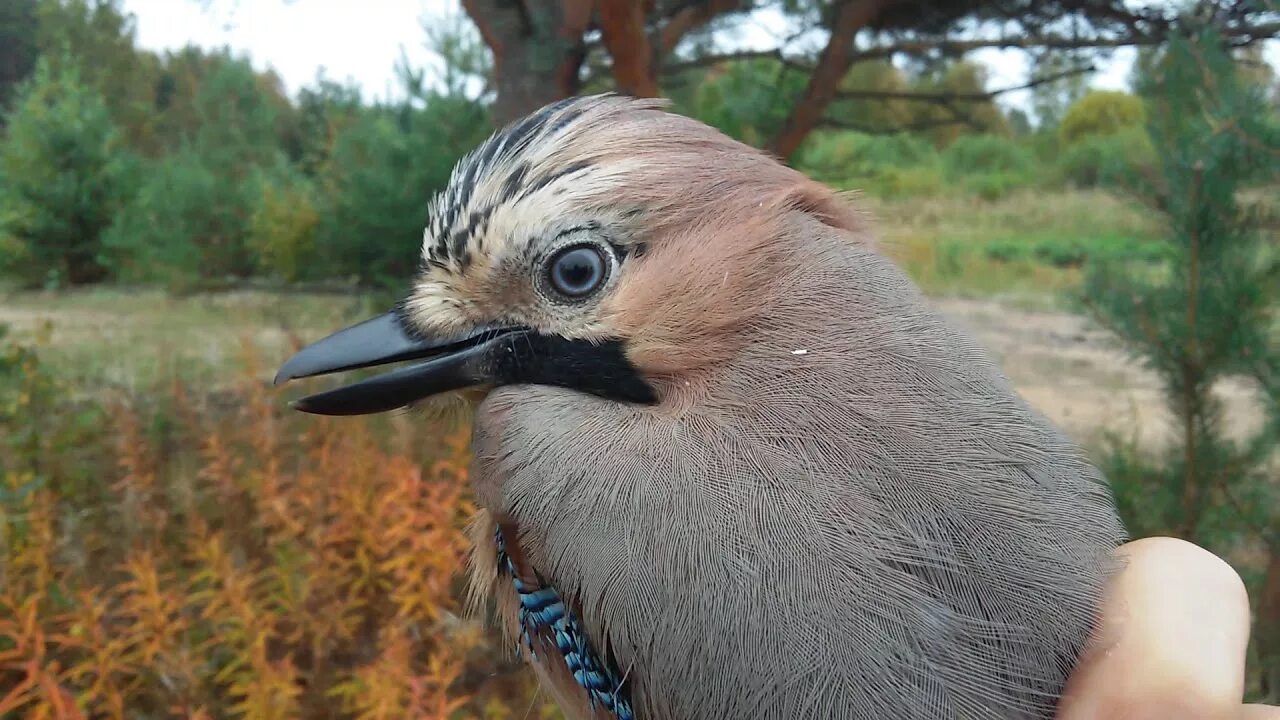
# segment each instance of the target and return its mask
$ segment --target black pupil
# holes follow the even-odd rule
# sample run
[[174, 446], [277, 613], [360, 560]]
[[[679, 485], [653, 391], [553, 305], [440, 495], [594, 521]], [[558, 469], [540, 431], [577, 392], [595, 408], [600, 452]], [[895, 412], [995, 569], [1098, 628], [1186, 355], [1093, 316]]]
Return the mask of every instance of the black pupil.
[[551, 278], [556, 290], [567, 295], [576, 296], [587, 294], [596, 288], [603, 279], [605, 263], [599, 252], [592, 248], [580, 247], [565, 252], [556, 258], [552, 267]]

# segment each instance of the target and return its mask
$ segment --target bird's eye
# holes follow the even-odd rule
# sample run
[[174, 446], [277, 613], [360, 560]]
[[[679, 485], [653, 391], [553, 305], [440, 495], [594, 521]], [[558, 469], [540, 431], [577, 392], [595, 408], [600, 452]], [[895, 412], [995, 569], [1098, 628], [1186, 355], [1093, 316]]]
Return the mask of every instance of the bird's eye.
[[563, 249], [552, 257], [549, 264], [549, 278], [551, 286], [559, 293], [570, 298], [578, 298], [588, 295], [602, 285], [606, 277], [608, 261], [597, 247], [580, 245]]

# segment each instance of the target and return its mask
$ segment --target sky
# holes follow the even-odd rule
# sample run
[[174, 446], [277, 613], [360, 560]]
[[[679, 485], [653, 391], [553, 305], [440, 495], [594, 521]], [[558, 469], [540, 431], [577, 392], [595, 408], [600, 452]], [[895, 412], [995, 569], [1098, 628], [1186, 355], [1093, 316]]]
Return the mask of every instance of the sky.
[[402, 48], [413, 65], [426, 65], [433, 59], [423, 45], [424, 33], [420, 20], [425, 13], [436, 16], [461, 8], [456, 0], [269, 0], [213, 0], [204, 3], [193, 0], [125, 0], [122, 7], [135, 16], [138, 45], [151, 50], [178, 49], [190, 44], [208, 47], [230, 46], [233, 50], [246, 52], [258, 68], [274, 68], [290, 94], [313, 82], [322, 67], [327, 77], [336, 81], [355, 80], [368, 95], [383, 97], [397, 85], [393, 70]]
[[[208, 47], [230, 46], [234, 50], [247, 53], [257, 67], [274, 69], [291, 95], [314, 80], [322, 67], [327, 78], [339, 81], [354, 80], [369, 98], [396, 95], [395, 64], [402, 51], [413, 66], [430, 66], [435, 59], [424, 46], [423, 20], [430, 22], [461, 11], [458, 0], [226, 0], [124, 0], [123, 7], [135, 16], [138, 42], [142, 47], [156, 51], [180, 48], [190, 44]], [[987, 50], [971, 55], [992, 69], [988, 90], [1018, 85], [1028, 81], [1026, 57], [1018, 51]], [[1120, 49], [1091, 80], [1094, 87], [1122, 89], [1134, 55], [1130, 49]], [[765, 17], [745, 27], [739, 42], [742, 46], [769, 46], [771, 18]], [[1002, 104], [1028, 109], [1030, 97], [1026, 91], [1001, 96]], [[1280, 43], [1271, 42], [1267, 57], [1280, 66]]]

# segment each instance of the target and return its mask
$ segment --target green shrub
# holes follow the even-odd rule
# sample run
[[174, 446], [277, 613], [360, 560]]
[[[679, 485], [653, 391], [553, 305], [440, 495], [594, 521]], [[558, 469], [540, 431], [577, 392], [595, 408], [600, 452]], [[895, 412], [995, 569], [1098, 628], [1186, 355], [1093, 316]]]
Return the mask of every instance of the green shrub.
[[679, 106], [681, 111], [720, 130], [731, 137], [755, 146], [760, 146], [783, 126], [787, 119], [788, 110], [803, 93], [806, 80], [804, 74], [789, 71], [775, 59], [758, 58], [727, 63], [709, 73]]
[[1027, 184], [1026, 177], [1008, 172], [989, 172], [975, 174], [962, 177], [962, 183], [965, 190], [985, 201], [992, 202], [1004, 198], [1012, 191]]
[[73, 63], [63, 63], [63, 70], [55, 74], [42, 58], [32, 78], [23, 86], [0, 147], [0, 270], [24, 286], [80, 284], [104, 280], [109, 273], [101, 258], [102, 236], [117, 209], [133, 191], [134, 158], [124, 147], [103, 99], [82, 83]]
[[898, 133], [893, 135], [865, 138], [859, 145], [854, 161], [857, 168], [867, 171], [921, 167], [936, 164], [939, 156], [933, 145], [923, 138], [905, 133]]
[[814, 177], [846, 189], [854, 189], [887, 198], [928, 196], [941, 192], [945, 186], [936, 149], [925, 138], [905, 133], [877, 136], [853, 132], [820, 133], [811, 138], [797, 155], [797, 167]]
[[[0, 473], [38, 469], [33, 467], [32, 458], [38, 456], [40, 441], [36, 428], [45, 417], [54, 388], [52, 380], [33, 346], [19, 341], [12, 336], [10, 325], [0, 323], [0, 431]], [[0, 483], [0, 503], [23, 491], [22, 487], [12, 488]]]
[[367, 286], [404, 282], [417, 267], [417, 254], [426, 220], [426, 205], [431, 194], [445, 186], [456, 161], [487, 136], [491, 128], [483, 108], [460, 97], [438, 96], [430, 99], [425, 109], [385, 108], [367, 112], [340, 134], [319, 176], [321, 194], [316, 241], [324, 271], [331, 276], [353, 277]]
[[55, 372], [45, 353], [53, 332], [53, 323], [44, 321], [30, 332], [14, 333], [9, 326], [0, 323], [0, 476], [8, 482], [0, 482], [0, 529], [5, 525], [5, 519], [22, 521], [21, 514], [10, 514], [5, 518], [6, 503], [17, 501], [36, 487], [57, 487], [82, 498], [90, 497], [96, 487], [100, 487], [105, 460], [89, 447], [89, 439], [100, 435], [103, 427], [111, 425], [104, 411], [81, 403], [64, 374]]
[[982, 252], [990, 259], [1008, 263], [1030, 260], [1045, 265], [1061, 268], [1076, 268], [1084, 266], [1090, 259], [1119, 259], [1149, 262], [1158, 262], [1168, 258], [1167, 249], [1159, 243], [1112, 235], [1095, 236], [1047, 234], [1049, 235], [997, 239], [987, 243]]
[[1058, 162], [1058, 172], [1063, 181], [1077, 188], [1104, 187], [1117, 187], [1132, 188], [1137, 184], [1144, 169], [1153, 167], [1156, 159], [1147, 133], [1140, 127], [1130, 127], [1112, 134], [1087, 137], [1065, 148]]
[[250, 242], [251, 220], [262, 197], [262, 183], [276, 183], [288, 178], [286, 160], [277, 140], [277, 108], [272, 95], [262, 87], [251, 66], [244, 60], [221, 62], [200, 85], [193, 106], [200, 120], [197, 132], [180, 147], [154, 164], [133, 202], [118, 216], [103, 242], [111, 249], [112, 264], [123, 277], [135, 280], [161, 280], [177, 290], [204, 280], [249, 277], [260, 267]]
[[815, 175], [834, 178], [869, 178], [888, 174], [895, 170], [936, 166], [938, 159], [938, 152], [926, 139], [906, 133], [878, 136], [852, 132], [818, 134], [810, 140], [797, 155], [797, 167]]
[[999, 240], [988, 244], [984, 250], [984, 254], [990, 259], [1005, 263], [1011, 263], [1027, 259], [1030, 255], [1031, 244], [1021, 240]]
[[886, 169], [876, 185], [876, 191], [881, 197], [896, 198], [924, 197], [937, 195], [944, 192], [946, 183], [939, 168], [935, 166], [923, 166], [921, 167], [895, 168]]
[[1032, 133], [1019, 139], [1021, 144], [1029, 150], [1037, 162], [1041, 165], [1051, 164], [1059, 158], [1061, 151], [1056, 133], [1047, 130], [1042, 126]]
[[964, 135], [952, 143], [942, 152], [941, 159], [949, 176], [959, 178], [979, 174], [1005, 174], [1017, 177], [1025, 177], [1029, 175], [1035, 163], [1034, 155], [1025, 147], [1013, 140], [1002, 136], [987, 134]]
[[121, 278], [137, 281], [163, 281], [173, 289], [186, 288], [201, 280], [250, 276], [258, 265], [249, 244], [250, 221], [261, 194], [261, 174], [256, 172], [244, 180], [226, 176], [193, 149], [185, 149], [167, 156], [152, 167], [145, 182], [132, 203], [121, 213], [104, 238], [104, 244], [110, 249], [113, 266]]
[[1002, 136], [987, 134], [963, 135], [946, 148], [940, 155], [946, 178], [966, 191], [987, 201], [994, 201], [1006, 196], [1009, 192], [1030, 182], [1035, 164], [1035, 156], [1028, 148], [1011, 139]]
[[965, 248], [961, 243], [954, 241], [943, 241], [938, 244], [935, 259], [935, 267], [938, 277], [945, 279], [954, 279], [962, 276], [964, 272], [963, 256]]
[[249, 225], [249, 245], [257, 257], [257, 263], [262, 270], [287, 281], [296, 281], [315, 275], [318, 269], [316, 239], [319, 217], [314, 188], [306, 178], [297, 177], [281, 183], [262, 183], [258, 200]]
[[862, 136], [858, 133], [850, 132], [832, 132], [816, 131], [811, 133], [797, 151], [794, 158], [795, 166], [803, 172], [813, 175], [826, 175], [838, 168], [848, 167], [856, 153], [856, 145]]
[[1142, 101], [1139, 97], [1120, 91], [1095, 90], [1088, 93], [1068, 109], [1058, 130], [1059, 142], [1065, 147], [1088, 137], [1113, 134], [1128, 128], [1140, 127], [1146, 118]]
[[1152, 458], [1143, 453], [1136, 438], [1127, 436], [1112, 429], [1103, 430], [1101, 441], [1093, 453], [1112, 490], [1117, 508], [1127, 527], [1134, 536], [1163, 535], [1175, 532], [1182, 498], [1167, 480], [1167, 476]]

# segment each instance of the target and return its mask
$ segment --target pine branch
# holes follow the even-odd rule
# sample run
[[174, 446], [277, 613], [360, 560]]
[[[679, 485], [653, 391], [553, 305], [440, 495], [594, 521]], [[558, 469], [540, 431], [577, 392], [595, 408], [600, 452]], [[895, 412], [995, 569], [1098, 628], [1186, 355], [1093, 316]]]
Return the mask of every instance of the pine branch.
[[[938, 39], [906, 41], [863, 50], [853, 55], [853, 63], [890, 57], [901, 54], [920, 55], [935, 51], [951, 55], [958, 55], [981, 49], [1100, 49], [1158, 45], [1164, 38], [1162, 33], [1143, 33], [1134, 27], [1132, 33], [1121, 37], [1101, 38], [1075, 38], [1063, 36], [1034, 36], [955, 40]], [[780, 48], [759, 50], [743, 50], [709, 55], [664, 66], [663, 73], [674, 74], [734, 61], [754, 59], [773, 59], [801, 72], [813, 72], [814, 65], [787, 58]], [[1237, 36], [1251, 41], [1280, 35], [1280, 22], [1243, 28], [1237, 31]], [[1068, 71], [1058, 76], [1054, 76], [1023, 86], [1008, 88], [999, 92], [1005, 92], [1029, 88], [1071, 76], [1076, 71]], [[1079, 72], [1088, 72], [1096, 69], [1091, 66]]]
[[[663, 67], [663, 73], [672, 75], [698, 69], [736, 61], [756, 59], [774, 59], [786, 65], [793, 65], [792, 61], [785, 58], [782, 54], [780, 49], [771, 49], [767, 50], [745, 50], [704, 56], [692, 60], [668, 64]], [[798, 69], [807, 69], [803, 65], [793, 64]]]
[[857, 58], [854, 45], [858, 33], [879, 17], [886, 7], [890, 6], [892, 0], [863, 0], [859, 2], [839, 3], [831, 23], [829, 40], [822, 51], [804, 89], [795, 102], [779, 130], [767, 143], [767, 150], [778, 157], [787, 158], [798, 148], [810, 130], [820, 123], [826, 110], [839, 88], [839, 84]]
[[1006, 93], [1029, 89], [1061, 80], [1095, 71], [1097, 67], [1089, 65], [1053, 74], [1033, 80], [1023, 84], [990, 91], [969, 93], [957, 92], [884, 91], [878, 90], [849, 90], [837, 92], [837, 97], [843, 99], [911, 100], [944, 104], [952, 102], [979, 102], [988, 101]]
[[747, 4], [739, 0], [705, 0], [707, 1], [689, 3], [671, 15], [659, 30], [656, 45], [661, 57], [673, 51], [680, 42], [688, 33], [709, 23], [717, 17], [730, 12], [745, 10]]
[[954, 112], [954, 108], [947, 108], [953, 111], [952, 115], [946, 118], [923, 120], [905, 124], [897, 124], [890, 126], [876, 126], [861, 124], [855, 121], [824, 117], [818, 124], [822, 127], [860, 132], [869, 135], [888, 135], [903, 132], [919, 132], [958, 125], [967, 125], [974, 128], [975, 122], [971, 117], [961, 116]]
[[[1088, 37], [1084, 38], [1055, 35], [1016, 36], [963, 40], [929, 39], [910, 40], [868, 49], [857, 54], [857, 60], [888, 58], [898, 54], [921, 55], [934, 51], [950, 55], [958, 55], [981, 49], [1098, 49], [1158, 45], [1166, 39], [1166, 32], [1144, 32], [1135, 30], [1131, 33], [1116, 37]], [[1237, 47], [1280, 35], [1280, 22], [1234, 28], [1228, 36], [1237, 41]]]
[[[1201, 506], [1200, 502], [1198, 430], [1203, 417], [1203, 402], [1199, 396], [1201, 381], [1200, 353], [1196, 338], [1200, 275], [1200, 235], [1198, 226], [1192, 225], [1189, 241], [1188, 282], [1186, 304], [1187, 342], [1181, 353], [1177, 355], [1182, 376], [1184, 451], [1183, 521], [1182, 536], [1195, 541]], [[1203, 193], [1204, 173], [1203, 163], [1196, 163], [1188, 207], [1196, 207]]]

